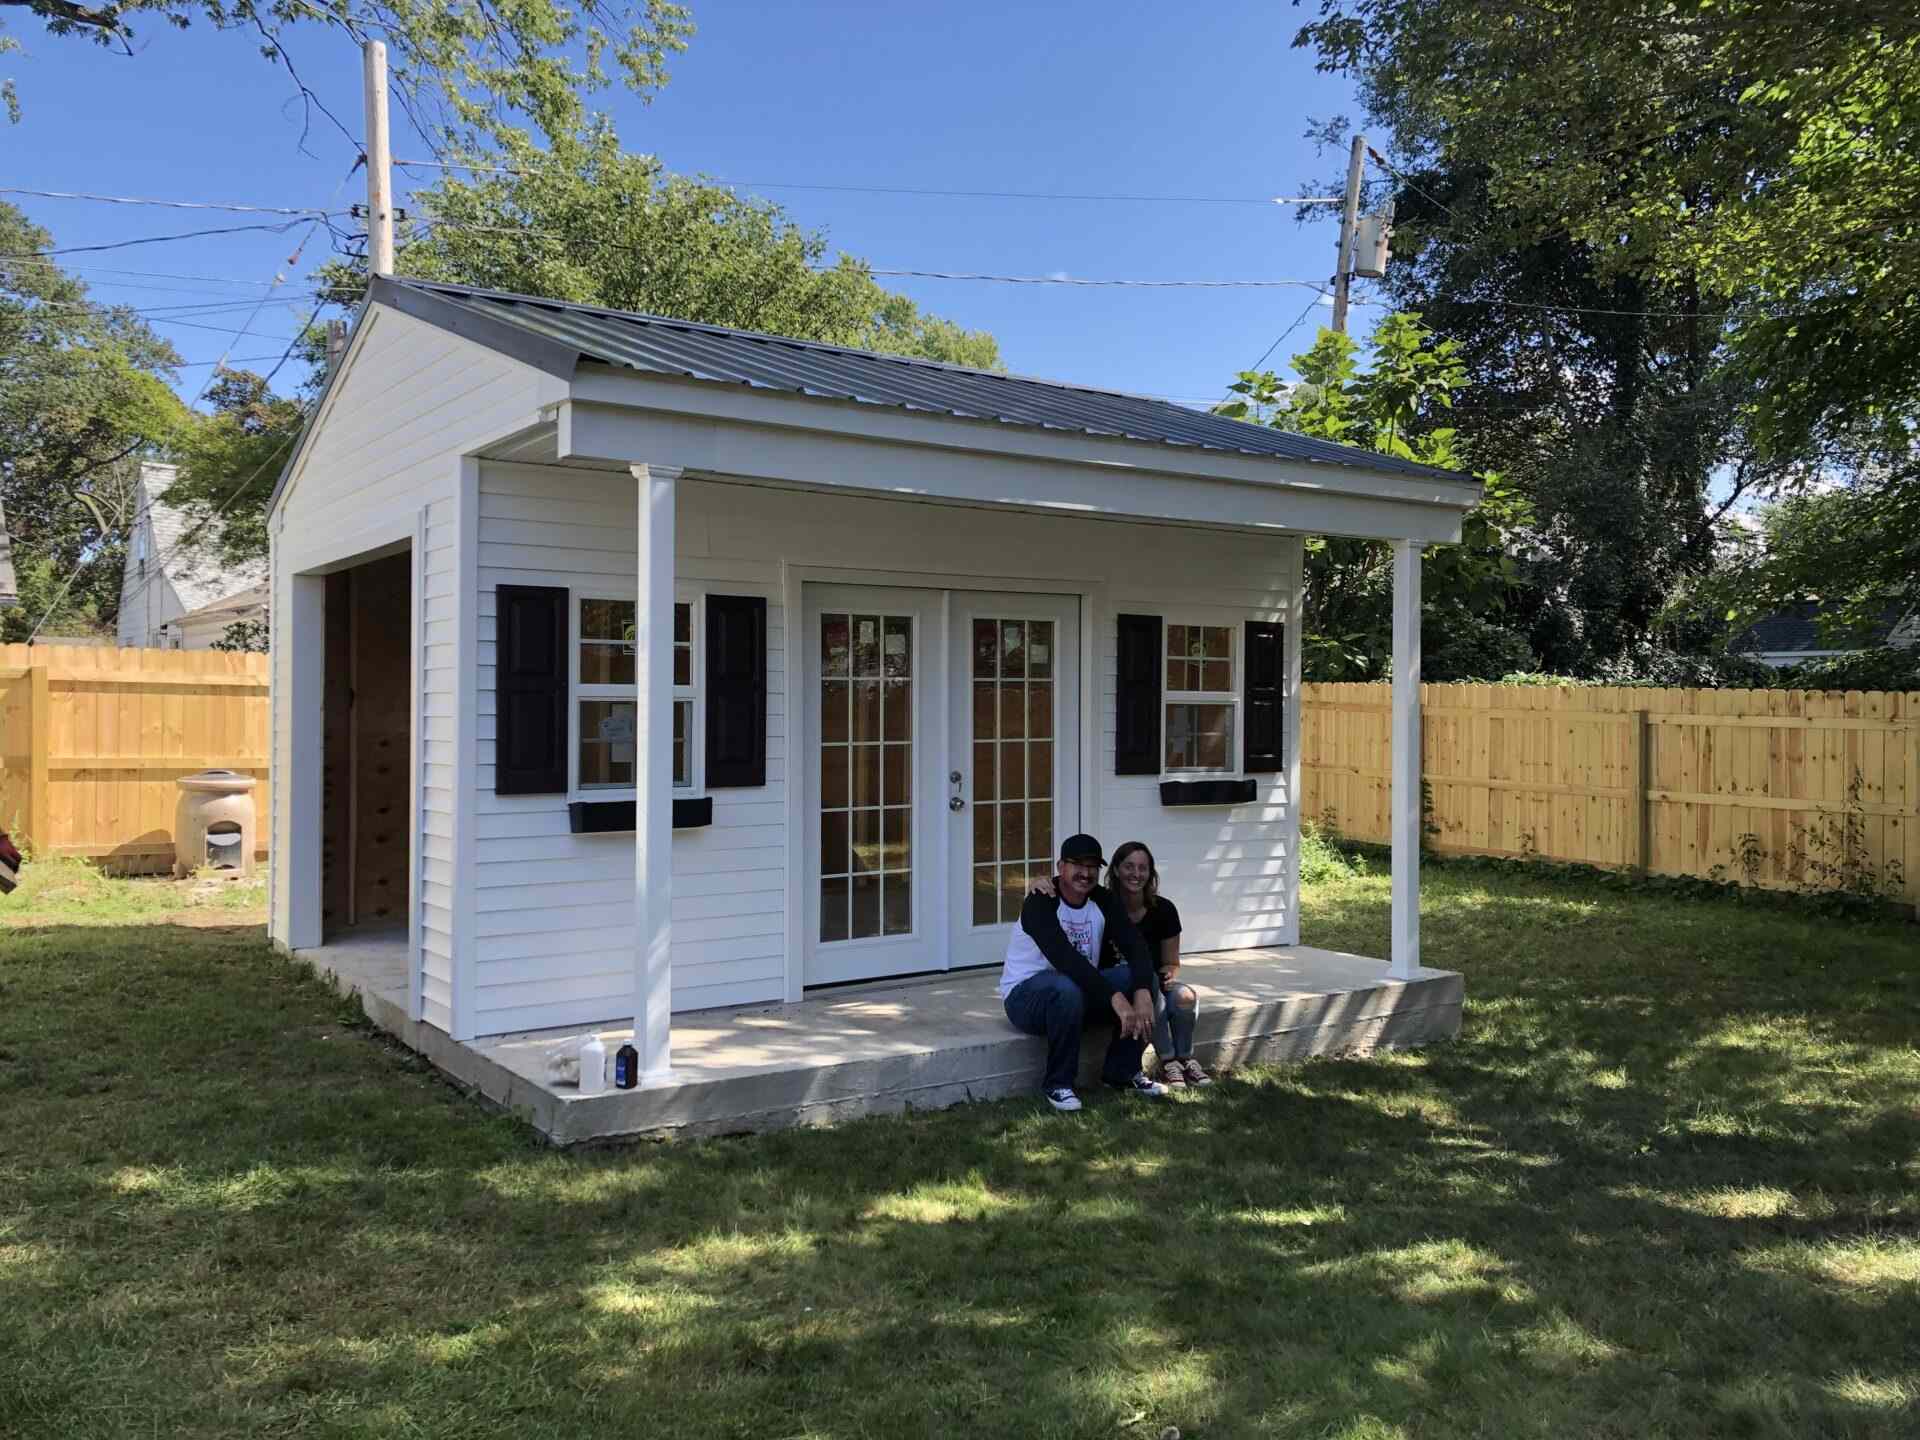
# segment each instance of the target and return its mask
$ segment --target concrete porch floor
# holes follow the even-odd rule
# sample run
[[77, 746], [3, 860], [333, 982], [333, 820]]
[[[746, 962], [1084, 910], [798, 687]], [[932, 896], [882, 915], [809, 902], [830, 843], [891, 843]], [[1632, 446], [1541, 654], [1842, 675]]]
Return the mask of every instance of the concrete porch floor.
[[[370, 1018], [453, 1077], [521, 1117], [555, 1145], [643, 1137], [696, 1136], [769, 1130], [1037, 1092], [1044, 1047], [1009, 1028], [996, 994], [997, 968], [830, 990], [800, 1001], [675, 1015], [673, 1035], [674, 1083], [587, 1097], [546, 1080], [549, 1057], [578, 1046], [588, 1027], [489, 1037], [464, 1044], [407, 1017], [405, 934], [396, 932], [359, 932], [298, 956], [359, 1002]], [[1391, 980], [1384, 961], [1306, 946], [1186, 956], [1182, 974], [1202, 995], [1194, 1053], [1214, 1068], [1406, 1048], [1453, 1037], [1460, 1028], [1464, 984], [1457, 972], [1425, 970], [1409, 981]], [[1095, 1076], [1105, 1036], [1095, 1032], [1083, 1056], [1083, 1079]], [[609, 1026], [597, 1030], [611, 1052], [632, 1035], [631, 1027]]]

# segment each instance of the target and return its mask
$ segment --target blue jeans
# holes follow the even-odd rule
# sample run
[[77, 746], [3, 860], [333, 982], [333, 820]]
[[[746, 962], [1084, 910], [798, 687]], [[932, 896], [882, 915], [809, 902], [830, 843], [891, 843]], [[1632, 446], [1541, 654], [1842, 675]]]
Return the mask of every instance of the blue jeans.
[[1154, 1048], [1160, 1063], [1175, 1059], [1191, 1059], [1198, 1010], [1197, 993], [1192, 986], [1177, 978], [1168, 986], [1163, 986], [1156, 970], [1154, 984], [1155, 1009]]
[[[1102, 1076], [1108, 1084], [1123, 1084], [1140, 1072], [1144, 1041], [1122, 1037], [1106, 994], [1090, 998], [1066, 974], [1048, 969], [1021, 982], [1003, 1000], [1008, 1021], [1023, 1032], [1047, 1039], [1047, 1060], [1043, 1083], [1045, 1090], [1072, 1088], [1077, 1077], [1083, 1029], [1087, 1023], [1115, 1024], [1115, 1034], [1107, 1049]], [[1131, 983], [1131, 973], [1125, 964], [1101, 969], [1101, 977], [1126, 994]]]

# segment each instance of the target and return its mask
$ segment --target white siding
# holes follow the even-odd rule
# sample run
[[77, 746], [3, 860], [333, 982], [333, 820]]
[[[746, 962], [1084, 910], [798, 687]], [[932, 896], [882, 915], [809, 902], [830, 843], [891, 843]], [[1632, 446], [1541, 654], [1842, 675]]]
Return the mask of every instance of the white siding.
[[[605, 595], [632, 596], [636, 578], [636, 487], [631, 475], [490, 463], [481, 467], [479, 512], [478, 809], [476, 828], [475, 1030], [482, 1033], [630, 1017], [634, 1008], [634, 851], [632, 835], [572, 835], [563, 797], [494, 795], [496, 587], [503, 584], [555, 585]], [[766, 999], [785, 993], [785, 634], [776, 563], [716, 564], [702, 553], [703, 503], [713, 487], [686, 484], [680, 502], [678, 579], [716, 593], [765, 595], [769, 601], [769, 698], [768, 785], [761, 789], [712, 791], [713, 825], [676, 834], [674, 847], [674, 1006], [681, 1010]]]
[[[420, 607], [422, 676], [420, 706], [422, 1019], [449, 1032], [455, 1028], [455, 948], [461, 944], [458, 900], [463, 890], [454, 844], [456, 801], [472, 774], [461, 755], [463, 687], [457, 657], [462, 626], [471, 623], [471, 605], [460, 582], [460, 456], [517, 425], [533, 424], [548, 381], [536, 371], [392, 311], [375, 309], [358, 335], [275, 516], [273, 755], [278, 774], [292, 761], [291, 648], [286, 641], [294, 573], [329, 568], [424, 530]], [[277, 939], [292, 934], [290, 864], [317, 864], [319, 814], [302, 815], [296, 844], [294, 805], [274, 806], [271, 929]]]
[[[1259, 801], [1234, 808], [1161, 809], [1154, 777], [1113, 777], [1114, 613], [1135, 612], [1237, 625], [1248, 619], [1291, 621], [1301, 555], [1300, 540], [802, 493], [684, 481], [677, 501], [677, 579], [715, 593], [762, 593], [770, 599], [768, 786], [752, 791], [715, 791], [713, 827], [677, 833], [674, 848], [674, 1003], [676, 1011], [783, 998], [786, 981], [787, 748], [786, 621], [782, 608], [781, 565], [886, 569], [933, 577], [928, 583], [992, 590], [995, 579], [1047, 577], [1088, 592], [1098, 744], [1082, 818], [1109, 846], [1137, 837], [1153, 845], [1167, 892], [1181, 905], [1189, 949], [1236, 948], [1295, 940], [1289, 869], [1294, 821], [1285, 773], [1262, 777]], [[631, 595], [635, 568], [635, 485], [630, 477], [552, 467], [483, 464], [480, 480], [477, 823], [476, 1034], [622, 1019], [632, 1015], [632, 836], [569, 834], [564, 797], [498, 797], [493, 792], [495, 586], [522, 582]]]

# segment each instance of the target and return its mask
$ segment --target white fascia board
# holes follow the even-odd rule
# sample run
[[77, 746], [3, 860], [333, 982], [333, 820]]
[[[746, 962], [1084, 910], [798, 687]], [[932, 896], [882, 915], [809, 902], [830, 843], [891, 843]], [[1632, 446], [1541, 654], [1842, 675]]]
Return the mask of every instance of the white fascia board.
[[1217, 476], [918, 444], [575, 400], [563, 406], [557, 422], [560, 461], [617, 465], [650, 462], [678, 466], [692, 474], [931, 501], [1211, 527], [1442, 543], [1459, 541], [1463, 507], [1368, 495], [1331, 487], [1254, 483]]
[[894, 407], [660, 376], [640, 375], [611, 366], [583, 363], [572, 382], [572, 399], [913, 445], [1231, 481], [1315, 492], [1333, 492], [1466, 511], [1482, 499], [1483, 485], [1469, 477], [1448, 480], [1352, 466], [1253, 456], [1197, 447], [1055, 431], [966, 417], [917, 413]]

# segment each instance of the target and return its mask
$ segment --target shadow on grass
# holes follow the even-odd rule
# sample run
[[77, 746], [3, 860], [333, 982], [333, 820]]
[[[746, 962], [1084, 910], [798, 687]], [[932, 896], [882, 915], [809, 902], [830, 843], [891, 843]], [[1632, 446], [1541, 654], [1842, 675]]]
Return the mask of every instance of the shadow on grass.
[[[1742, 927], [1728, 907], [1638, 902], [1480, 882], [1430, 885], [1428, 957], [1469, 976], [1463, 1040], [1422, 1054], [1258, 1072], [1146, 1111], [1114, 1103], [1066, 1118], [1017, 1102], [745, 1140], [559, 1155], [458, 1095], [244, 931], [50, 930], [0, 936], [0, 1105], [13, 1117], [0, 1148], [0, 1418], [33, 1435], [113, 1433], [118, 1418], [176, 1433], [483, 1434], [659, 1424], [698, 1435], [1158, 1434], [1443, 1435], [1910, 1435], [1917, 1412], [1910, 1318], [1920, 1291], [1914, 1211], [1920, 1087], [1910, 994], [1880, 985], [1911, 934]], [[1384, 920], [1384, 889], [1367, 884], [1323, 898], [1312, 940], [1362, 950]]]

